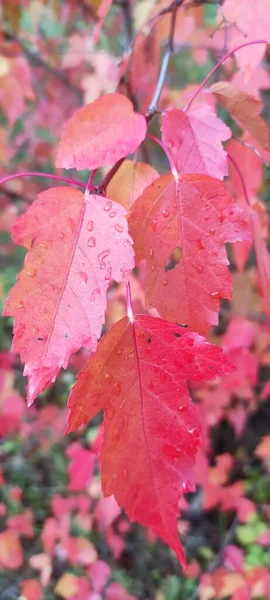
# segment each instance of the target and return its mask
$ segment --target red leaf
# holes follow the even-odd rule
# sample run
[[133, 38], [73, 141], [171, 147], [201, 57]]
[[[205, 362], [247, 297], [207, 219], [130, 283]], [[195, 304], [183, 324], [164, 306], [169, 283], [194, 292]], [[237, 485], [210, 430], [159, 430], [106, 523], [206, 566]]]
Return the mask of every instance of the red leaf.
[[270, 130], [268, 125], [259, 114], [262, 109], [262, 103], [256, 98], [242, 91], [238, 90], [231, 84], [227, 82], [218, 82], [211, 87], [210, 90], [222, 105], [232, 116], [242, 129], [247, 130], [263, 149], [270, 150]]
[[86, 197], [79, 191], [61, 187], [50, 189], [39, 194], [37, 199], [24, 215], [17, 220], [12, 231], [12, 236], [15, 243], [25, 246], [28, 250], [23, 269], [6, 302], [4, 314], [15, 317], [13, 352], [19, 352], [25, 365], [24, 374], [29, 376], [28, 393], [28, 403], [31, 404], [36, 396], [43, 390], [50, 381], [54, 381], [61, 367], [66, 368], [70, 354], [83, 346], [95, 351], [97, 341], [100, 336], [106, 305], [106, 291], [112, 278], [120, 282], [133, 267], [133, 258], [132, 241], [127, 232], [127, 223], [124, 216], [126, 211], [120, 205], [105, 198], [93, 195]]
[[194, 490], [193, 469], [196, 453], [201, 441], [200, 427], [195, 414], [195, 408], [190, 400], [186, 378], [199, 380], [212, 378], [216, 375], [230, 372], [232, 368], [220, 348], [214, 347], [197, 334], [187, 331], [172, 323], [146, 316], [137, 316], [133, 324], [125, 318], [118, 322], [102, 339], [96, 353], [79, 375], [69, 400], [70, 413], [67, 431], [72, 431], [95, 416], [102, 408], [105, 413], [105, 430], [101, 458], [102, 488], [105, 496], [113, 494], [120, 506], [126, 510], [130, 519], [139, 521], [164, 539], [175, 551], [181, 563], [185, 564], [184, 554], [178, 538], [177, 529], [178, 502], [183, 492]]
[[164, 144], [169, 148], [174, 159], [179, 173], [198, 173], [210, 175], [219, 179], [223, 179], [228, 173], [226, 154], [221, 143], [231, 137], [231, 131], [215, 114], [209, 105], [198, 105], [187, 114], [183, 110], [173, 109], [165, 113], [162, 122], [162, 135]]
[[228, 262], [226, 254], [225, 243], [249, 239], [249, 228], [242, 216], [242, 212], [225, 190], [223, 183], [206, 175], [183, 175], [180, 180], [178, 190], [173, 178], [168, 174], [156, 180], [132, 206], [129, 218], [130, 232], [133, 238], [137, 260], [146, 259], [147, 266], [146, 289], [146, 302], [148, 308], [155, 307], [159, 312], [161, 317], [187, 324], [193, 329], [202, 333], [206, 332], [211, 324], [215, 325], [218, 321], [218, 312], [221, 298], [231, 298], [232, 287], [231, 276], [227, 267]]
[[146, 131], [146, 121], [142, 115], [134, 113], [132, 103], [126, 97], [119, 94], [107, 94], [94, 102], [76, 111], [64, 128], [58, 148], [56, 160], [56, 167], [74, 168], [78, 170], [87, 169], [93, 169], [110, 164], [135, 151], [145, 137]]

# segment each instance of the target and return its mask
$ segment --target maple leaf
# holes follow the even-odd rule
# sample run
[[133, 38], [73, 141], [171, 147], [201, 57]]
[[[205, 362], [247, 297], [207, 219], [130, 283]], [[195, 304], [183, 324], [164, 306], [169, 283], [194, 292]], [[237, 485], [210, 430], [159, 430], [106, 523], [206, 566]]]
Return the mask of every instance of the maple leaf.
[[132, 103], [125, 96], [118, 94], [107, 94], [94, 102], [77, 110], [64, 127], [58, 147], [56, 158], [56, 166], [66, 168], [86, 169], [93, 169], [113, 163], [136, 150], [145, 137], [146, 131], [146, 121], [143, 115], [134, 113]]
[[165, 113], [162, 120], [162, 136], [164, 144], [169, 148], [179, 173], [200, 173], [210, 175], [219, 179], [223, 179], [228, 173], [226, 154], [221, 143], [231, 137], [231, 131], [215, 114], [209, 105], [198, 105], [191, 111], [188, 114], [181, 110], [173, 109]]
[[12, 238], [15, 243], [22, 245], [28, 249], [23, 269], [18, 277], [18, 281], [12, 289], [6, 302], [3, 314], [15, 317], [13, 351], [21, 353], [21, 358], [25, 365], [24, 374], [29, 376], [28, 393], [28, 404], [32, 403], [37, 394], [43, 390], [49, 382], [54, 381], [61, 367], [66, 368], [70, 354], [83, 346], [95, 351], [103, 322], [106, 305], [106, 291], [112, 278], [119, 282], [124, 279], [133, 267], [133, 256], [132, 241], [127, 232], [126, 212], [120, 205], [105, 198], [93, 195], [85, 196], [77, 190], [63, 187], [50, 189], [41, 193], [23, 216], [18, 219], [12, 229]]
[[[230, 23], [230, 34], [229, 38], [230, 48], [234, 47], [248, 41], [252, 41], [256, 39], [269, 38], [270, 24], [270, 8], [268, 0], [240, 0], [225, 0], [221, 11], [221, 19], [225, 19], [229, 22], [225, 26], [227, 30]], [[258, 45], [244, 48], [236, 53], [236, 60], [240, 68], [244, 69], [246, 73], [250, 75], [258, 65], [265, 52], [266, 45], [258, 44]]]
[[222, 182], [205, 175], [182, 175], [177, 187], [172, 175], [163, 175], [147, 188], [131, 209], [129, 217], [129, 224], [137, 260], [146, 259], [147, 268], [146, 283], [146, 303], [148, 308], [155, 307], [163, 318], [187, 324], [193, 329], [201, 333], [207, 332], [210, 325], [217, 325], [220, 298], [231, 298], [232, 287], [231, 276], [227, 267], [228, 263], [225, 246], [226, 242], [233, 242], [248, 239], [250, 235], [248, 225], [244, 220], [240, 209], [226, 191]]
[[227, 82], [219, 82], [211, 86], [210, 90], [221, 104], [232, 116], [239, 125], [245, 130], [247, 130], [263, 149], [270, 150], [270, 130], [267, 124], [259, 114], [262, 109], [262, 103], [256, 98], [249, 95], [245, 92], [238, 90], [231, 84]]
[[105, 496], [113, 494], [120, 506], [124, 508], [131, 520], [137, 520], [163, 538], [175, 551], [181, 563], [186, 563], [177, 532], [178, 500], [183, 493], [194, 489], [192, 468], [201, 439], [200, 426], [195, 413], [195, 408], [190, 399], [186, 378], [198, 380], [207, 379], [230, 372], [233, 368], [228, 362], [221, 349], [210, 344], [198, 334], [187, 331], [178, 325], [148, 316], [136, 316], [134, 322], [130, 322], [127, 317], [118, 322], [101, 340], [96, 353], [81, 372], [71, 393], [68, 404], [70, 410], [67, 433], [92, 419], [102, 408], [105, 414], [104, 440], [101, 453], [102, 490]]

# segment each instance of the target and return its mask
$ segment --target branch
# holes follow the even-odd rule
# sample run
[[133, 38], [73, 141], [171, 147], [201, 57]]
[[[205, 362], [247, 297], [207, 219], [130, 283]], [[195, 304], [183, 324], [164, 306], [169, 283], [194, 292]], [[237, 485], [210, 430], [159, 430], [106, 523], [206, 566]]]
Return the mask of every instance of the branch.
[[183, 4], [184, 0], [174, 0], [172, 8], [170, 28], [166, 51], [165, 52], [162, 63], [159, 77], [154, 95], [148, 109], [148, 115], [152, 115], [156, 112], [158, 103], [164, 86], [168, 68], [170, 58], [174, 51], [174, 38], [176, 21], [177, 11], [179, 7]]

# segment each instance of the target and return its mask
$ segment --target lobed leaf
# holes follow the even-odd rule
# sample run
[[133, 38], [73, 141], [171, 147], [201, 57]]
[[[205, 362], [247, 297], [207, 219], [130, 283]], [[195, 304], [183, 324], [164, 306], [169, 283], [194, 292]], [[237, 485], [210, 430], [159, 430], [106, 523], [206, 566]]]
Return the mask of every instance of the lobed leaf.
[[221, 298], [231, 298], [232, 284], [225, 247], [225, 243], [239, 241], [250, 238], [249, 228], [243, 217], [241, 210], [226, 191], [222, 182], [205, 175], [182, 175], [177, 187], [172, 175], [164, 175], [152, 183], [132, 206], [129, 217], [130, 232], [133, 239], [137, 262], [145, 258], [147, 267], [146, 284], [146, 303], [148, 308], [155, 307], [163, 318], [187, 324], [196, 331], [203, 333], [218, 322], [218, 314]]
[[178, 501], [183, 493], [194, 490], [193, 469], [196, 454], [201, 441], [201, 430], [189, 393], [186, 379], [203, 380], [231, 372], [233, 368], [220, 348], [213, 346], [198, 334], [185, 330], [181, 326], [148, 316], [138, 315], [132, 323], [126, 317], [118, 322], [101, 340], [96, 353], [79, 374], [68, 403], [70, 411], [67, 432], [71, 432], [94, 417], [100, 410], [104, 410], [105, 427], [101, 458], [102, 489], [105, 496], [114, 495], [117, 501], [126, 511], [131, 520], [136, 520], [150, 528], [174, 549], [181, 563], [185, 566], [185, 556], [177, 534]]
[[106, 307], [106, 291], [112, 278], [119, 282], [124, 279], [133, 267], [133, 256], [132, 241], [127, 231], [126, 212], [120, 205], [103, 197], [95, 196], [85, 196], [79, 191], [63, 187], [50, 189], [39, 194], [35, 202], [16, 222], [12, 230], [12, 240], [28, 249], [23, 269], [5, 304], [4, 315], [15, 317], [14, 336], [12, 350], [20, 353], [22, 360], [25, 364], [24, 374], [29, 376], [27, 403], [32, 403], [37, 394], [44, 390], [50, 381], [54, 381], [61, 367], [66, 368], [70, 354], [83, 346], [94, 351], [100, 336]]
[[198, 173], [210, 175], [219, 179], [223, 179], [228, 173], [226, 153], [223, 148], [222, 143], [231, 137], [231, 131], [215, 114], [209, 105], [199, 105], [187, 114], [183, 110], [173, 109], [165, 113], [162, 120], [162, 138], [165, 145], [169, 148], [179, 173]]

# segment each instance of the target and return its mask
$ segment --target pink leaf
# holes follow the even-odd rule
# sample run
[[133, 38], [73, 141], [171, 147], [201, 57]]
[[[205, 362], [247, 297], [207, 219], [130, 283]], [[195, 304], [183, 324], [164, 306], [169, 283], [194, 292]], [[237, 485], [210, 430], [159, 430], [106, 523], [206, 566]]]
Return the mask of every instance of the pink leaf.
[[198, 173], [210, 175], [218, 179], [223, 179], [228, 173], [226, 154], [221, 143], [231, 137], [231, 131], [216, 115], [209, 105], [204, 104], [197, 106], [191, 111], [188, 114], [181, 110], [175, 109], [166, 112], [162, 121], [162, 135], [164, 144], [169, 148], [174, 159], [179, 173]]
[[112, 278], [119, 282], [124, 279], [133, 267], [132, 241], [127, 232], [126, 212], [120, 205], [105, 198], [93, 195], [85, 197], [81, 192], [63, 187], [50, 189], [41, 193], [25, 214], [17, 220], [12, 231], [12, 236], [15, 243], [22, 245], [28, 249], [23, 269], [5, 304], [4, 315], [15, 316], [13, 351], [21, 353], [21, 358], [25, 365], [24, 374], [29, 376], [28, 393], [28, 403], [31, 404], [36, 396], [44, 389], [49, 382], [54, 381], [61, 367], [66, 368], [70, 354], [83, 346], [94, 351], [101, 332], [106, 306], [106, 291]]
[[134, 113], [132, 103], [126, 97], [119, 94], [107, 94], [94, 102], [76, 111], [64, 128], [57, 152], [56, 167], [83, 169], [93, 169], [113, 163], [135, 151], [145, 137], [146, 131], [146, 121], [142, 115]]

